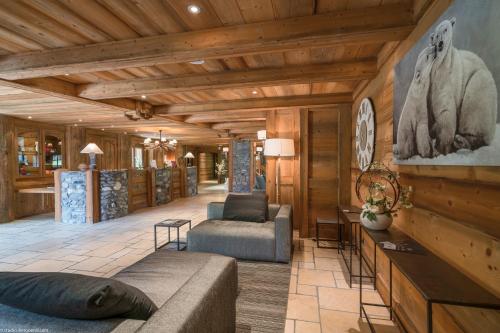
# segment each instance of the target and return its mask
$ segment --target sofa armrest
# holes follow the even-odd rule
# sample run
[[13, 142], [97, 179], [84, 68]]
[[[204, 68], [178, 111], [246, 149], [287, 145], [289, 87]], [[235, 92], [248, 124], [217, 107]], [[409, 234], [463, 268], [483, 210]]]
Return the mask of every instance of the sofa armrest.
[[224, 202], [209, 202], [207, 208], [207, 219], [219, 219], [219, 220], [223, 219]]
[[236, 259], [218, 255], [209, 258], [206, 265], [202, 268], [180, 289], [147, 321], [142, 326], [137, 332], [143, 333], [174, 332], [195, 333], [199, 332], [216, 333], [234, 333], [236, 328], [236, 301], [238, 290], [238, 280]]
[[293, 229], [292, 220], [293, 222], [292, 207], [289, 205], [282, 205], [279, 210], [275, 218], [276, 258], [276, 262], [284, 262], [288, 263], [291, 259]]

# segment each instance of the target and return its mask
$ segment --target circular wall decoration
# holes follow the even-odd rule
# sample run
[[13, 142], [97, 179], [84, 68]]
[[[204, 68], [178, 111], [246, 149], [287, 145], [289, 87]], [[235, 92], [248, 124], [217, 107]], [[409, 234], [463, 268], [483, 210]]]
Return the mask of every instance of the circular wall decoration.
[[366, 170], [372, 161], [374, 152], [375, 132], [375, 120], [373, 106], [369, 98], [364, 98], [361, 103], [358, 112], [356, 123], [356, 154], [359, 168], [363, 171]]

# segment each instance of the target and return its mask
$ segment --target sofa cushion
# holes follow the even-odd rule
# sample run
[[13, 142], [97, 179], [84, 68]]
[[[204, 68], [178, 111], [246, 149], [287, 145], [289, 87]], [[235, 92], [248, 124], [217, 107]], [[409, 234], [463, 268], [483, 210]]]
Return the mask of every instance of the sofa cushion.
[[98, 319], [114, 317], [122, 317], [135, 319], [146, 320], [157, 310], [156, 305], [140, 290], [119, 281], [112, 279], [65, 273], [4, 272], [0, 272], [0, 303], [13, 307], [45, 315], [71, 319]]
[[[194, 287], [189, 283], [193, 278], [197, 278], [200, 271], [206, 269], [226, 271], [227, 265], [232, 265], [234, 259], [216, 256], [223, 259], [212, 260], [214, 254], [170, 251], [165, 248], [149, 255], [112, 277], [140, 289], [160, 308], [147, 322], [156, 323], [159, 317], [170, 316], [177, 324], [180, 317], [188, 317], [190, 325], [204, 324], [199, 322], [197, 313], [193, 313], [183, 304], [179, 306], [177, 298], [185, 294], [184, 289], [205, 301], [205, 297], [214, 297], [213, 289], [202, 287]], [[137, 332], [146, 321], [120, 318], [112, 318], [96, 320], [88, 320], [66, 319], [46, 316], [0, 304], [0, 327], [12, 327], [30, 330], [43, 328], [52, 333], [124, 333]], [[229, 304], [234, 305], [234, 296], [231, 304], [230, 300], [219, 302], [220, 306], [210, 306], [211, 311], [226, 311]], [[209, 278], [205, 276], [201, 277], [208, 285], [221, 279], [219, 272], [211, 272]], [[171, 315], [162, 309], [166, 306], [170, 308], [175, 308]], [[168, 330], [174, 332], [182, 331], [180, 328]], [[222, 278], [222, 284], [228, 285], [227, 281]], [[235, 277], [229, 287], [237, 282]], [[223, 325], [226, 321], [220, 320], [218, 324]], [[219, 314], [215, 318], [223, 318], [223, 315]], [[189, 296], [189, 301], [193, 301], [193, 296]], [[233, 291], [230, 287], [224, 290]]]
[[188, 245], [188, 250], [192, 251], [216, 253], [241, 259], [270, 261], [274, 261], [275, 255], [275, 226], [274, 222], [255, 223], [224, 220], [208, 220], [201, 223], [187, 233]]
[[265, 195], [249, 194], [229, 194], [225, 201], [223, 215], [223, 220], [254, 222], [259, 222], [261, 223], [266, 221], [267, 200]]

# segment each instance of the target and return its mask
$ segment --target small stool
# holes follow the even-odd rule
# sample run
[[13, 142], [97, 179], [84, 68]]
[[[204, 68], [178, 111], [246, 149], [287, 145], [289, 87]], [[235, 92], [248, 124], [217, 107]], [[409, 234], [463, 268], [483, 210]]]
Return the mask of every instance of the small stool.
[[[320, 248], [339, 249], [343, 236], [342, 238], [343, 231], [341, 227], [342, 222], [341, 221], [339, 225], [339, 221], [334, 219], [330, 219], [320, 218], [318, 217], [316, 220], [316, 237], [317, 247]], [[319, 235], [320, 224], [321, 225], [337, 225], [338, 232], [338, 236], [337, 239], [321, 239]], [[320, 241], [334, 241], [338, 242], [336, 247], [320, 246]]]

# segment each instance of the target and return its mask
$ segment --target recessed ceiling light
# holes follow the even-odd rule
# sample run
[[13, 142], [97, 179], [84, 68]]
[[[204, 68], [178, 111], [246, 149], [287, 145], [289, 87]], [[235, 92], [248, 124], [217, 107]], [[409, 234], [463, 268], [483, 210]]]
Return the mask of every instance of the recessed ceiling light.
[[145, 95], [141, 95], [142, 100], [143, 99], [146, 99], [148, 97]]
[[32, 116], [28, 116], [28, 119], [32, 119]]
[[202, 60], [198, 60], [190, 61], [190, 64], [197, 65], [201, 65], [205, 63], [205, 61], [201, 59]]
[[71, 75], [68, 73], [63, 74], [66, 76], [67, 76]]
[[257, 90], [253, 90], [252, 93], [254, 95], [258, 94], [258, 91]]
[[138, 130], [136, 129], [133, 131], [138, 132]]
[[199, 14], [201, 11], [200, 7], [196, 5], [189, 5], [187, 8], [190, 13], [193, 14]]
[[125, 130], [124, 134], [127, 135], [127, 132]]
[[101, 128], [101, 131], [104, 131], [104, 128]]
[[111, 125], [112, 129], [114, 126], [112, 123]]
[[75, 123], [74, 126], [75, 127], [77, 127], [79, 125]]
[[79, 122], [82, 122], [82, 119], [78, 119]]

